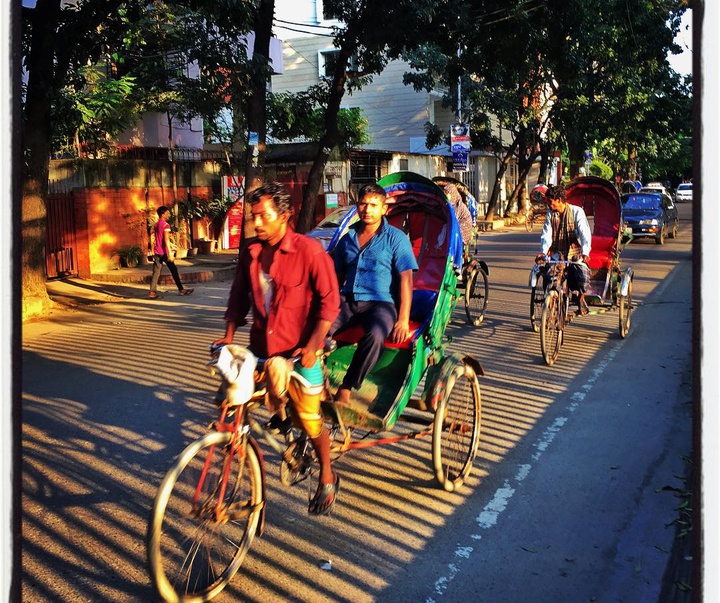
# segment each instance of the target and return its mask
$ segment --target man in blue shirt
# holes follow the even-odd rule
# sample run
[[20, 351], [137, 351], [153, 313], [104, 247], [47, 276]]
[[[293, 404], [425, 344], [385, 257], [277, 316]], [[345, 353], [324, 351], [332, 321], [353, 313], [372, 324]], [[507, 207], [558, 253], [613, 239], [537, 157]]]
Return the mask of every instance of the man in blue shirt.
[[362, 325], [364, 333], [337, 394], [337, 401], [348, 403], [352, 388], [358, 389], [368, 373], [376, 364], [383, 349], [385, 339], [392, 334], [392, 342], [405, 342], [410, 336], [409, 323], [413, 286], [413, 272], [418, 269], [410, 241], [401, 230], [390, 225], [385, 217], [387, 209], [385, 189], [376, 184], [367, 184], [360, 189], [357, 207], [359, 219], [339, 241], [334, 252], [335, 268], [340, 286], [341, 302], [340, 313], [330, 330], [331, 334], [356, 324]]

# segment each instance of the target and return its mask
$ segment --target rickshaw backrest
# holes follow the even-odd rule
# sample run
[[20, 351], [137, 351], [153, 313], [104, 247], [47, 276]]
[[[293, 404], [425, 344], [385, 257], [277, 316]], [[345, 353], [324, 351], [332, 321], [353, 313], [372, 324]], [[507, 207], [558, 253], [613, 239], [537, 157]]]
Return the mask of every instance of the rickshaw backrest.
[[610, 268], [618, 245], [621, 212], [619, 196], [610, 182], [594, 177], [584, 177], [574, 181], [567, 189], [567, 202], [582, 207], [588, 217], [594, 218], [589, 267], [593, 270], [604, 268]]
[[414, 254], [419, 267], [413, 278], [413, 289], [438, 291], [442, 283], [448, 255], [448, 238], [446, 225], [440, 218], [430, 213], [419, 211], [411, 212], [398, 212], [389, 216], [388, 220], [390, 224], [406, 232], [412, 245]]

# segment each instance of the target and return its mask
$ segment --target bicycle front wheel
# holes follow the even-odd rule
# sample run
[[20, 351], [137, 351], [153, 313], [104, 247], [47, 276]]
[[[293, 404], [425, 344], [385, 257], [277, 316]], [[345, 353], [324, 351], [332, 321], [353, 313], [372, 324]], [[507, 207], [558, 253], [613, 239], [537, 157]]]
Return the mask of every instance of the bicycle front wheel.
[[466, 314], [469, 323], [474, 326], [478, 326], [482, 323], [487, 308], [489, 288], [488, 275], [480, 266], [470, 272], [466, 286], [464, 298]]
[[560, 303], [558, 292], [553, 290], [546, 295], [542, 312], [540, 326], [541, 351], [544, 359], [547, 365], [553, 365], [558, 357], [563, 336], [564, 324], [564, 318]]
[[531, 328], [535, 332], [539, 332], [540, 328], [540, 322], [545, 300], [545, 296], [542, 278], [539, 277], [536, 286], [531, 288], [530, 317]]
[[225, 587], [240, 567], [258, 528], [264, 501], [262, 470], [257, 450], [245, 440], [230, 454], [231, 432], [213, 432], [187, 446], [165, 477], [156, 496], [149, 524], [146, 543], [150, 576], [158, 593], [165, 601], [191, 603], [211, 600]]
[[534, 224], [534, 217], [532, 212], [526, 212], [525, 215], [525, 227], [527, 232], [531, 232], [533, 228]]

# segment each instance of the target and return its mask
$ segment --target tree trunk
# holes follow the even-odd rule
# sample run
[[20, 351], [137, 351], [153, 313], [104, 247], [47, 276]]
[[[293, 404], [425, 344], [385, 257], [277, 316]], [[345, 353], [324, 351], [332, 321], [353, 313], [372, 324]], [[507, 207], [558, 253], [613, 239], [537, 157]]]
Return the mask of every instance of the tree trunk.
[[508, 165], [518, 146], [518, 139], [516, 137], [508, 148], [500, 163], [489, 202], [485, 220], [490, 221], [494, 219], [500, 193], [500, 189], [502, 185], [502, 180], [507, 170]]
[[[244, 191], [250, 191], [262, 184], [266, 151], [267, 126], [266, 122], [269, 52], [274, 14], [274, 0], [260, 0], [256, 16], [254, 31], [255, 35], [253, 50], [253, 59], [254, 66], [252, 82], [252, 93], [248, 104], [247, 121], [249, 132], [255, 132], [258, 136], [258, 144], [256, 148], [251, 147], [248, 143], [245, 164], [245, 170]], [[249, 207], [245, 203], [244, 208], [244, 215], [243, 238], [254, 236], [255, 232], [250, 216]]]
[[573, 179], [580, 175], [580, 169], [584, 164], [583, 158], [584, 147], [584, 143], [580, 143], [576, 141], [568, 141], [568, 149], [570, 168], [570, 178]]
[[32, 12], [32, 38], [26, 66], [28, 75], [21, 144], [23, 154], [21, 226], [22, 244], [21, 262], [22, 320], [45, 313], [52, 304], [46, 289], [45, 247], [46, 237], [46, 203], [48, 188], [51, 125], [50, 116], [52, 92], [55, 30], [60, 10], [60, 0], [38, 0], [36, 7]]
[[318, 147], [308, 178], [307, 185], [303, 193], [303, 201], [297, 223], [297, 231], [301, 233], [307, 232], [313, 228], [318, 196], [322, 183], [324, 168], [333, 148], [337, 146], [339, 137], [337, 119], [344, 94], [344, 88], [347, 77], [347, 67], [354, 48], [341, 46], [338, 56], [329, 98], [325, 113], [325, 131], [319, 142]]
[[[527, 177], [532, 167], [534, 156], [532, 156], [523, 161], [519, 171], [518, 182], [512, 194], [508, 204], [508, 210], [509, 210], [511, 201], [517, 200], [517, 207], [518, 213], [522, 213], [526, 206], [525, 202], [527, 197], [525, 193]], [[506, 218], [509, 212], [509, 211], [506, 211]]]

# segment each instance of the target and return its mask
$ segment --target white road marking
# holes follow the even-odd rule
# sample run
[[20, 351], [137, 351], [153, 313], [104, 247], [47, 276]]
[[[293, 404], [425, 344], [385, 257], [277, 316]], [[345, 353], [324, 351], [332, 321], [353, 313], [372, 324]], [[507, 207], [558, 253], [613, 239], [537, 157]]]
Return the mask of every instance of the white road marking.
[[[533, 446], [536, 450], [531, 458], [532, 462], [518, 465], [518, 470], [514, 478], [505, 481], [502, 487], [498, 488], [493, 497], [476, 518], [477, 527], [483, 530], [489, 529], [495, 526], [501, 513], [508, 507], [509, 503], [516, 491], [516, 487], [529, 475], [534, 463], [538, 461], [561, 430], [568, 423], [568, 417], [558, 417], [551, 425], [547, 427]], [[447, 573], [439, 578], [434, 585], [434, 593], [426, 598], [425, 603], [437, 603], [436, 598], [444, 595], [452, 581], [461, 571], [460, 563], [464, 560], [469, 560], [474, 551], [472, 547], [458, 545], [453, 555], [455, 561], [447, 564]], [[613, 346], [592, 372], [586, 381], [570, 397], [571, 403], [568, 407], [569, 412], [574, 412], [615, 357], [625, 341], [620, 341]], [[472, 540], [482, 540], [482, 532], [470, 534]]]

